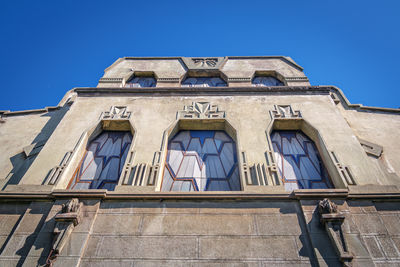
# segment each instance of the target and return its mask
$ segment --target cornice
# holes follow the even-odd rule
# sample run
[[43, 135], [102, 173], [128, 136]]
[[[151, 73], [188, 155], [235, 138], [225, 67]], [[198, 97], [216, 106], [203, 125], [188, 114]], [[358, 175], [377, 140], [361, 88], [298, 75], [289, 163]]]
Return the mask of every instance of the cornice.
[[232, 192], [157, 192], [135, 193], [130, 193], [102, 190], [59, 190], [40, 192], [24, 192], [0, 191], [0, 200], [16, 200], [20, 201], [43, 200], [51, 200], [67, 198], [85, 198], [111, 200], [201, 200], [284, 200], [288, 201], [292, 200], [315, 199], [331, 198], [346, 199], [360, 199], [383, 200], [400, 200], [400, 192], [396, 191], [390, 192], [352, 192], [347, 189], [327, 189], [315, 190], [304, 189], [302, 190], [295, 190], [292, 192], [262, 193]]

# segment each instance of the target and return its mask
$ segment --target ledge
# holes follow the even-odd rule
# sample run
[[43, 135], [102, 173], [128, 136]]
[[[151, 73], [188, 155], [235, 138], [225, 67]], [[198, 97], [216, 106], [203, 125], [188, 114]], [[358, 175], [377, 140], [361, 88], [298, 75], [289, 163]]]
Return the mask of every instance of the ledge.
[[349, 189], [339, 189], [317, 190], [302, 189], [291, 192], [264, 193], [234, 192], [162, 192], [140, 193], [128, 193], [103, 190], [59, 190], [39, 192], [24, 192], [0, 191], [0, 200], [17, 200], [21, 201], [38, 200], [50, 200], [66, 198], [86, 198], [110, 200], [197, 200], [275, 200], [281, 200], [285, 201], [307, 199], [339, 198], [342, 199], [365, 199], [380, 200], [384, 199], [389, 200], [400, 200], [400, 192], [389, 192], [385, 193], [381, 192], [359, 192], [349, 193]]

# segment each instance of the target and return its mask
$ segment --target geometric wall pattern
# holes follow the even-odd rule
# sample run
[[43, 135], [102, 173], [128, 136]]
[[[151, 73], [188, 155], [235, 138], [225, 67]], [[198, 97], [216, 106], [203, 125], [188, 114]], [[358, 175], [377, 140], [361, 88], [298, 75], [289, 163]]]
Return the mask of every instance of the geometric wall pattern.
[[87, 146], [86, 151], [82, 159], [74, 173], [69, 185], [68, 186], [69, 189], [103, 189], [114, 190], [122, 171], [132, 140], [132, 136], [131, 132], [125, 131], [104, 131], [98, 136]]
[[183, 87], [222, 87], [227, 86], [226, 82], [220, 78], [218, 77], [189, 77], [183, 81], [181, 85]]
[[237, 191], [241, 190], [235, 141], [223, 131], [215, 131], [192, 130], [188, 131], [181, 131], [169, 141], [166, 163], [164, 169], [164, 175], [162, 183], [161, 191]]
[[324, 189], [332, 187], [326, 168], [325, 168], [314, 143], [304, 134], [300, 131], [273, 131], [271, 135], [271, 139], [278, 168], [280, 172], [286, 190], [291, 191], [295, 189]]
[[252, 81], [253, 86], [283, 86], [284, 84], [280, 81], [274, 77], [270, 76], [256, 76]]

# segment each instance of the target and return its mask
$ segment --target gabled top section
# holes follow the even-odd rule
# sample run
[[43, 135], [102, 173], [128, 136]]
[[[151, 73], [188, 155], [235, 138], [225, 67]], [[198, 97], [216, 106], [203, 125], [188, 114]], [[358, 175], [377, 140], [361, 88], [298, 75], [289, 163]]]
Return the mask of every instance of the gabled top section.
[[252, 57], [127, 57], [119, 59], [105, 70], [105, 74], [99, 81], [98, 87], [125, 87], [134, 76], [139, 81], [141, 73], [152, 73], [155, 80], [156, 87], [181, 87], [185, 80], [192, 77], [213, 78], [218, 77], [226, 82], [226, 86], [235, 87], [241, 87], [254, 86], [251, 81], [258, 80], [277, 80], [273, 83], [259, 83], [258, 86], [306, 86], [310, 85], [308, 79], [303, 73], [303, 69], [290, 58], [281, 56], [256, 56]]

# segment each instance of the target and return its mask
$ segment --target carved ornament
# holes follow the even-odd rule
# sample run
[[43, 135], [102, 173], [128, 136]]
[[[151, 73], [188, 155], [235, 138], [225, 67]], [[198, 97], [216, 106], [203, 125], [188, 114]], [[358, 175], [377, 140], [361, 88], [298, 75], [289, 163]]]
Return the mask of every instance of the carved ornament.
[[100, 119], [105, 120], [113, 120], [130, 119], [131, 113], [130, 111], [127, 111], [127, 107], [125, 106], [112, 106], [109, 111], [102, 112]]
[[292, 110], [294, 109], [290, 106], [292, 105], [274, 105], [274, 110], [271, 110], [271, 114], [273, 118], [301, 118], [302, 116], [299, 110]]
[[178, 111], [177, 117], [180, 118], [202, 119], [213, 119], [217, 118], [218, 119], [225, 118], [225, 113], [224, 111], [220, 111], [217, 105], [213, 105], [209, 102], [192, 102], [192, 105], [186, 106], [185, 105], [183, 111]]

